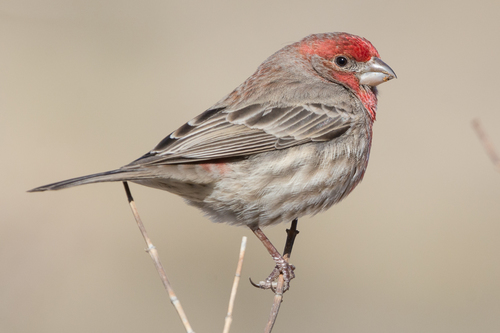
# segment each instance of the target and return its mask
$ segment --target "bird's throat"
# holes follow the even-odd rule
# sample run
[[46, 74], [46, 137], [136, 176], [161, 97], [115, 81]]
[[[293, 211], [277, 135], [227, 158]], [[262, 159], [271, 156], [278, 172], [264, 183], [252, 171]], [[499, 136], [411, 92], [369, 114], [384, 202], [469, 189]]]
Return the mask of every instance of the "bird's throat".
[[357, 92], [357, 94], [363, 105], [368, 112], [372, 121], [375, 121], [376, 119], [377, 104], [378, 98], [377, 100], [376, 90], [368, 88], [369, 89], [365, 89], [361, 87]]

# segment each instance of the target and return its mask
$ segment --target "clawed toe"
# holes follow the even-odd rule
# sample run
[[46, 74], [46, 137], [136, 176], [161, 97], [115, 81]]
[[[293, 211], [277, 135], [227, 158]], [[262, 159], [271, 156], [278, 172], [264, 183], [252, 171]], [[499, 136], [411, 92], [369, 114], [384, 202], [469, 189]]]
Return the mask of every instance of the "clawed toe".
[[273, 270], [269, 276], [267, 277], [265, 281], [261, 281], [258, 283], [254, 283], [250, 278], [250, 283], [255, 287], [262, 289], [270, 289], [274, 292], [276, 292], [277, 280], [280, 274], [283, 274], [284, 282], [283, 288], [283, 292], [288, 291], [290, 282], [295, 276], [294, 272], [295, 266], [289, 264], [283, 261], [283, 262], [278, 264]]
[[271, 289], [274, 293], [277, 285], [277, 282], [275, 281], [271, 282], [265, 281], [261, 281], [258, 283], [254, 283], [250, 277], [249, 279], [250, 283], [255, 287], [257, 288], [264, 289]]

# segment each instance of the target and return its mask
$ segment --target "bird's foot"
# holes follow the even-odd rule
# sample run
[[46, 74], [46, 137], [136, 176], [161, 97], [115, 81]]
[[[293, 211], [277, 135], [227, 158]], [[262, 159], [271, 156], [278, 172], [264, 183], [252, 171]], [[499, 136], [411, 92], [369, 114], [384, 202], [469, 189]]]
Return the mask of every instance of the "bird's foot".
[[260, 282], [256, 284], [250, 279], [251, 284], [255, 287], [262, 289], [270, 289], [275, 293], [277, 285], [277, 280], [281, 273], [283, 275], [284, 283], [283, 288], [283, 292], [288, 291], [290, 282], [295, 276], [294, 272], [295, 266], [288, 264], [282, 257], [276, 260], [276, 266], [271, 273], [265, 280]]

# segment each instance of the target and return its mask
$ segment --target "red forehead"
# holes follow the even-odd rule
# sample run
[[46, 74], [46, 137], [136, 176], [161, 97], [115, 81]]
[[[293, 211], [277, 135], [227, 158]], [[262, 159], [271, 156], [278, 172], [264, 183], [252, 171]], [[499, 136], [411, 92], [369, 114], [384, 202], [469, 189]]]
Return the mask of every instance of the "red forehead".
[[367, 40], [361, 37], [345, 33], [334, 33], [330, 34], [322, 34], [312, 35], [305, 38], [300, 42], [300, 52], [304, 54], [315, 54], [326, 59], [330, 59], [341, 54], [350, 56], [356, 60], [362, 62], [367, 61], [372, 57], [379, 57], [379, 54], [372, 44]]

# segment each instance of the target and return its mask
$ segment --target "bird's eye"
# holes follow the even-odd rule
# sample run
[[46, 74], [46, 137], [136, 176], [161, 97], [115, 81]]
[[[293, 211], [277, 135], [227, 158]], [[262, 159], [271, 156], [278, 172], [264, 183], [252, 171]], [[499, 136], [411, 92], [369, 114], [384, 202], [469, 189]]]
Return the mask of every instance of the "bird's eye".
[[335, 58], [335, 64], [339, 66], [340, 67], [345, 67], [348, 63], [348, 59], [345, 57], [343, 56], [339, 56]]

